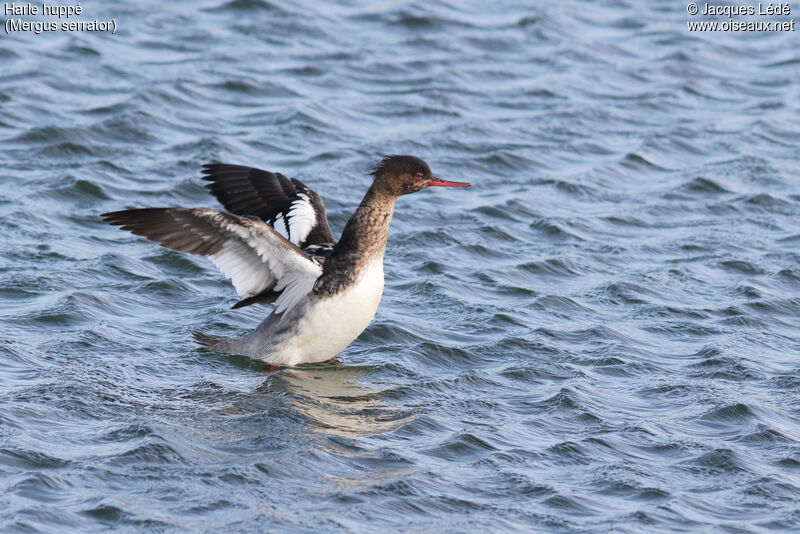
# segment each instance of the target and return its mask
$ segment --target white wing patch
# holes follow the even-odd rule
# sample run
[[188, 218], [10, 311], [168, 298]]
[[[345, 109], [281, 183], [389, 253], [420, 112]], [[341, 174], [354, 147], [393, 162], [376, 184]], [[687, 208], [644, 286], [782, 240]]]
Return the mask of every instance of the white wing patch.
[[269, 223], [273, 227], [275, 231], [295, 245], [300, 246], [305, 240], [317, 223], [317, 215], [313, 205], [308, 195], [304, 193], [298, 193], [298, 198], [291, 203], [286, 211], [275, 215]]
[[292, 202], [291, 206], [288, 212], [288, 218], [290, 230], [291, 241], [297, 245], [303, 242], [317, 223], [317, 214], [307, 194], [302, 193], [298, 194], [299, 199]]
[[229, 240], [223, 245], [222, 250], [208, 257], [226, 277], [230, 279], [240, 297], [244, 298], [254, 296], [269, 288], [276, 281], [271, 272], [267, 269], [259, 256], [239, 241]]
[[283, 213], [279, 213], [272, 219], [271, 225], [280, 235], [288, 240], [292, 241], [290, 233], [285, 221]]
[[[255, 251], [276, 281], [274, 291], [282, 291], [281, 295], [275, 300], [275, 313], [282, 313], [295, 305], [312, 290], [316, 281], [322, 273], [322, 267], [311, 259], [290, 243], [281, 239], [271, 227], [259, 220], [251, 219], [240, 219], [241, 226], [235, 229], [244, 239], [245, 243]], [[244, 231], [248, 234], [245, 238]]]

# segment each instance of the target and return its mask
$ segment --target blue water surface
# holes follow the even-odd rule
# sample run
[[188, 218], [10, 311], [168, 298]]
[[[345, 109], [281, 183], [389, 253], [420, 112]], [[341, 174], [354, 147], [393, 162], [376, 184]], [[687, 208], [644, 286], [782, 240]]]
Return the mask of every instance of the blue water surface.
[[[117, 32], [18, 32], [0, 36], [0, 529], [10, 533], [89, 532], [616, 532], [771, 532], [800, 530], [800, 183], [797, 166], [800, 130], [800, 49], [796, 32], [689, 32], [686, 21], [727, 19], [690, 17], [683, 2], [621, 0], [540, 2], [202, 0], [169, 2], [83, 1], [80, 21], [116, 21]], [[387, 250], [385, 295], [373, 324], [340, 356], [344, 364], [269, 376], [260, 362], [197, 349], [190, 328], [226, 335], [246, 332], [270, 310], [262, 305], [230, 311], [237, 298], [228, 281], [204, 258], [180, 255], [102, 223], [100, 212], [146, 206], [220, 206], [204, 189], [199, 167], [210, 160], [252, 165], [300, 178], [324, 197], [337, 236], [369, 184], [367, 168], [385, 152], [422, 156], [440, 177], [473, 182], [471, 190], [431, 189], [399, 200]]]

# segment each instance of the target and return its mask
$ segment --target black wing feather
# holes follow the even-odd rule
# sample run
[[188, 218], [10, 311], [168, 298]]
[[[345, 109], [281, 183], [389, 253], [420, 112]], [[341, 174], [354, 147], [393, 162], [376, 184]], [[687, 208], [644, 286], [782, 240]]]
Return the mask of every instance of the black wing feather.
[[323, 202], [319, 195], [298, 180], [289, 178], [279, 173], [274, 173], [251, 167], [226, 164], [208, 164], [203, 166], [203, 179], [212, 182], [205, 186], [229, 212], [244, 216], [256, 216], [271, 225], [283, 224], [288, 233], [288, 215], [293, 203], [302, 199], [299, 195], [305, 195], [309, 200], [316, 215], [316, 223], [306, 236], [298, 241], [291, 239], [301, 248], [313, 245], [334, 242], [328, 223]]

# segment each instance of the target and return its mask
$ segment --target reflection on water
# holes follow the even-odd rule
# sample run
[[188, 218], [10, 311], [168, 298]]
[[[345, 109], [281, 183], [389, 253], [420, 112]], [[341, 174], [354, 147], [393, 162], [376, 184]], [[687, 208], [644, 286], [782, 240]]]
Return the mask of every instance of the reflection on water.
[[375, 436], [392, 431], [413, 420], [417, 416], [402, 407], [389, 405], [380, 396], [382, 390], [365, 385], [360, 379], [371, 371], [369, 367], [319, 366], [309, 366], [301, 368], [281, 371], [268, 378], [266, 382], [277, 380], [283, 381], [289, 394], [287, 398], [293, 407], [308, 420], [314, 430], [330, 434], [351, 438]]

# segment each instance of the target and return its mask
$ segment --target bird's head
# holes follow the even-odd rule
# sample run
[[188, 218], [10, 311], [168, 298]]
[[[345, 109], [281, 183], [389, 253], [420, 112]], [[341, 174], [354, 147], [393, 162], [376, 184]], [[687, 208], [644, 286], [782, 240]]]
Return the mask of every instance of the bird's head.
[[389, 155], [372, 167], [370, 174], [374, 177], [373, 188], [397, 197], [424, 189], [431, 186], [454, 187], [469, 187], [470, 183], [448, 181], [435, 177], [426, 162], [414, 156], [402, 155]]

